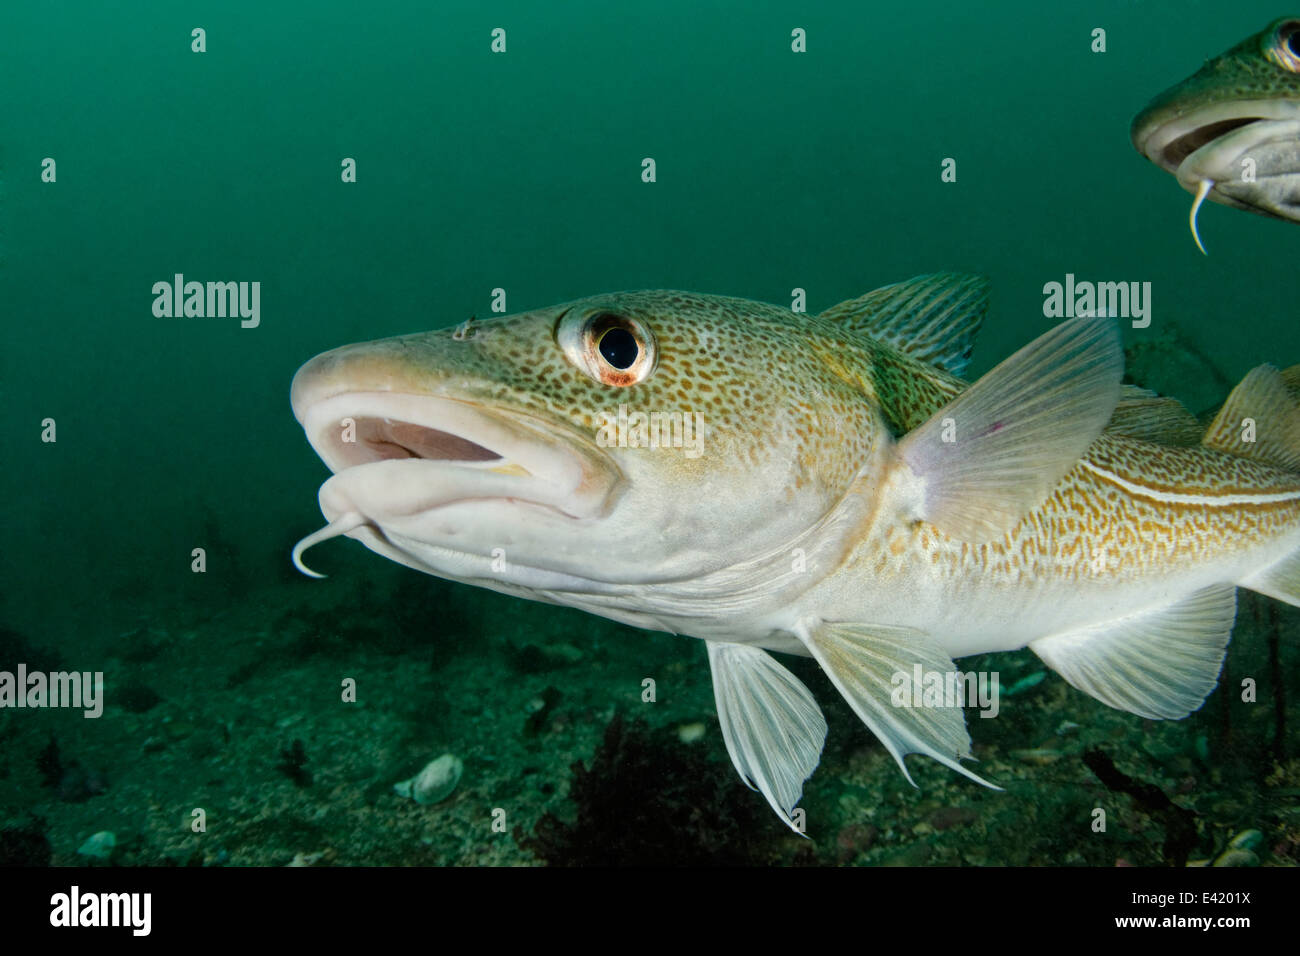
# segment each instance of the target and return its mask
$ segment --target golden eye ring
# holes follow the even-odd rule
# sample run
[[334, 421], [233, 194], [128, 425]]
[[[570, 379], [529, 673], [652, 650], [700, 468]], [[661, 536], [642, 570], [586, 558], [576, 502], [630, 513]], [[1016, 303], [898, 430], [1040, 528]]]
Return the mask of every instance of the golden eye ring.
[[584, 318], [566, 316], [561, 322], [557, 337], [568, 359], [595, 381], [613, 387], [626, 387], [644, 382], [653, 374], [657, 365], [657, 347], [653, 335], [645, 324], [635, 319], [607, 311], [597, 311]]

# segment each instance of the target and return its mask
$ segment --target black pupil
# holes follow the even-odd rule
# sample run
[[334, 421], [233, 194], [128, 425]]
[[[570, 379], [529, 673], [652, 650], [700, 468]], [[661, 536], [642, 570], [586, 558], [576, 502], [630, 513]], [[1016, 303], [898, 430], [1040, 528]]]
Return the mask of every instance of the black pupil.
[[626, 329], [615, 327], [604, 332], [600, 339], [598, 348], [603, 358], [614, 368], [622, 370], [629, 368], [636, 360], [640, 350], [635, 337]]
[[1293, 29], [1291, 33], [1286, 37], [1285, 44], [1292, 54], [1300, 57], [1300, 29]]

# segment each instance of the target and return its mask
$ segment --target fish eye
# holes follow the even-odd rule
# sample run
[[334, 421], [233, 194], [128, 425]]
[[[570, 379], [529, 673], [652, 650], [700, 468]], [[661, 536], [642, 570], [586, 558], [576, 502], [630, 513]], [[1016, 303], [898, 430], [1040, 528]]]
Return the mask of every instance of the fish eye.
[[653, 335], [643, 323], [629, 317], [601, 310], [586, 316], [565, 313], [557, 328], [557, 340], [570, 362], [601, 384], [624, 388], [645, 381], [653, 372], [657, 364], [657, 351]]
[[1279, 25], [1276, 33], [1273, 49], [1274, 56], [1285, 68], [1294, 73], [1300, 73], [1300, 20], [1289, 20]]

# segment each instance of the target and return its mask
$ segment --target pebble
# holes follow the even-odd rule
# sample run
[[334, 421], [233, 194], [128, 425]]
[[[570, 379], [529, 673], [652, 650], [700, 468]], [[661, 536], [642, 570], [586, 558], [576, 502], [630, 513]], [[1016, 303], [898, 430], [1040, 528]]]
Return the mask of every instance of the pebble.
[[1020, 749], [1010, 751], [1010, 755], [1014, 758], [1022, 761], [1038, 765], [1045, 765], [1057, 761], [1063, 754], [1060, 750], [1046, 748], [1036, 748], [1032, 749]]
[[1214, 860], [1213, 867], [1242, 867], [1258, 865], [1259, 860], [1255, 853], [1246, 849], [1234, 848], [1226, 851]]
[[463, 770], [463, 763], [461, 759], [451, 754], [444, 754], [427, 765], [414, 777], [394, 785], [394, 791], [401, 796], [412, 798], [421, 805], [428, 805], [437, 803], [451, 795], [460, 780]]
[[707, 728], [705, 724], [701, 722], [692, 722], [694, 723], [683, 724], [677, 728], [677, 734], [680, 741], [688, 744], [696, 742], [700, 740], [705, 736]]
[[116, 835], [111, 831], [100, 831], [88, 838], [77, 851], [78, 855], [104, 861], [111, 859], [117, 845]]

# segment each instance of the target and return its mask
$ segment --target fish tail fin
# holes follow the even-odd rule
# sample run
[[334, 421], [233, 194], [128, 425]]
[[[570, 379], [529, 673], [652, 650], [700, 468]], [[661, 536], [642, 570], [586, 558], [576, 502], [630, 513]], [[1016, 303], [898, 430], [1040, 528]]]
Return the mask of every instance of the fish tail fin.
[[[1201, 442], [1205, 447], [1247, 458], [1272, 467], [1300, 474], [1300, 365], [1280, 371], [1269, 364], [1253, 369], [1234, 389], [1209, 426]], [[1236, 583], [1241, 586], [1295, 606], [1300, 606], [1300, 552], [1298, 548]]]

